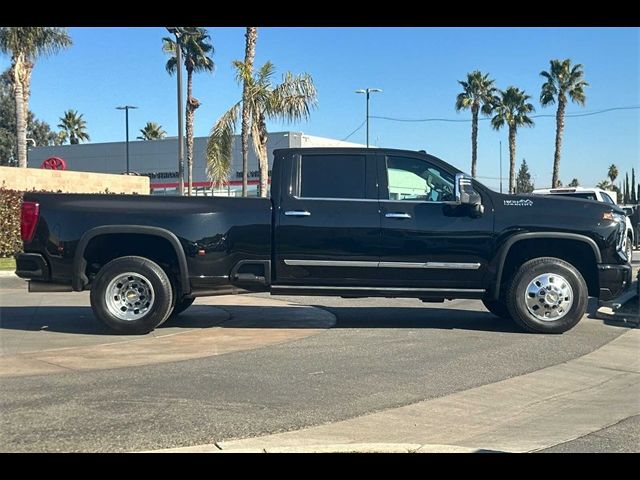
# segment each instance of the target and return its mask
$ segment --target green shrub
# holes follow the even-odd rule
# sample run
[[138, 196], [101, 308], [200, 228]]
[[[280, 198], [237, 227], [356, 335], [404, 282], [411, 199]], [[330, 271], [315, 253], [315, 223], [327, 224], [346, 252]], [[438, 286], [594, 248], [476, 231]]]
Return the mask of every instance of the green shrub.
[[22, 244], [20, 232], [20, 213], [23, 193], [19, 191], [4, 188], [0, 186], [0, 257], [8, 257], [22, 250]]

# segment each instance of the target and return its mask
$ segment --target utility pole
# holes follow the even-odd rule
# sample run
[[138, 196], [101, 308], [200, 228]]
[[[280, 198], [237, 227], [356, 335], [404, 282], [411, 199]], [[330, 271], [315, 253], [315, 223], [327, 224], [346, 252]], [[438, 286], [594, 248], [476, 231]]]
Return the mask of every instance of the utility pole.
[[167, 30], [176, 36], [176, 58], [177, 80], [177, 100], [178, 106], [177, 110], [178, 114], [178, 173], [179, 181], [178, 190], [180, 196], [184, 195], [184, 134], [183, 129], [182, 106], [183, 102], [182, 93], [182, 62], [181, 41], [182, 31], [181, 27], [167, 27]]
[[500, 157], [499, 155], [500, 161], [500, 193], [504, 192], [503, 191], [502, 186], [502, 143], [500, 140], [500, 153], [499, 151]]

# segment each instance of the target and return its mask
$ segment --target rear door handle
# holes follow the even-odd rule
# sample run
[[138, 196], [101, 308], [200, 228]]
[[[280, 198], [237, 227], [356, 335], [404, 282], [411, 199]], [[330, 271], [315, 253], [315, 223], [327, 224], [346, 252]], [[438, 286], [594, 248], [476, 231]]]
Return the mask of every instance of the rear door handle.
[[310, 212], [301, 210], [294, 210], [290, 211], [286, 211], [283, 213], [287, 216], [299, 216], [304, 217], [309, 216], [312, 214]]
[[386, 213], [385, 216], [387, 218], [408, 219], [412, 218], [410, 214], [403, 212], [392, 212], [390, 213]]

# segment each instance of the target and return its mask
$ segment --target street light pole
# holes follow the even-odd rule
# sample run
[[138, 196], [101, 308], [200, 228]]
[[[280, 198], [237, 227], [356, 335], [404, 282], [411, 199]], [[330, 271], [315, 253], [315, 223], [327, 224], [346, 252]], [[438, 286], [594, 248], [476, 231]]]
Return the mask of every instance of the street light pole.
[[355, 93], [362, 93], [366, 94], [366, 145], [369, 149], [369, 105], [370, 93], [382, 92], [382, 90], [377, 88], [368, 88], [364, 89], [360, 89], [355, 91]]
[[125, 118], [126, 140], [126, 173], [128, 174], [130, 173], [129, 150], [129, 126], [128, 113], [129, 109], [135, 109], [139, 108], [135, 106], [126, 105], [122, 106], [116, 107], [116, 109], [121, 110], [125, 110]]
[[182, 105], [183, 101], [182, 96], [182, 63], [181, 40], [182, 31], [181, 27], [167, 27], [167, 30], [176, 36], [176, 58], [177, 80], [177, 94], [178, 130], [178, 159], [179, 195], [184, 195], [184, 139], [182, 111]]

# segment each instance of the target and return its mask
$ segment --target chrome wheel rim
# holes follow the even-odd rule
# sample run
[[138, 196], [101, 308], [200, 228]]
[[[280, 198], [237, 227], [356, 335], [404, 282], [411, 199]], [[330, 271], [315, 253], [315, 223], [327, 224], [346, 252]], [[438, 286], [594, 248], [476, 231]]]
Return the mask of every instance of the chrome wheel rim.
[[153, 287], [150, 281], [140, 273], [128, 272], [117, 276], [110, 281], [105, 291], [105, 301], [107, 308], [111, 314], [120, 319], [126, 321], [134, 321], [145, 317], [152, 307], [155, 301], [155, 297]]
[[565, 316], [571, 308], [574, 299], [572, 289], [568, 281], [561, 275], [550, 273], [546, 273], [537, 276], [529, 283], [525, 292], [525, 303], [529, 312], [537, 319], [543, 321], [555, 321]]

